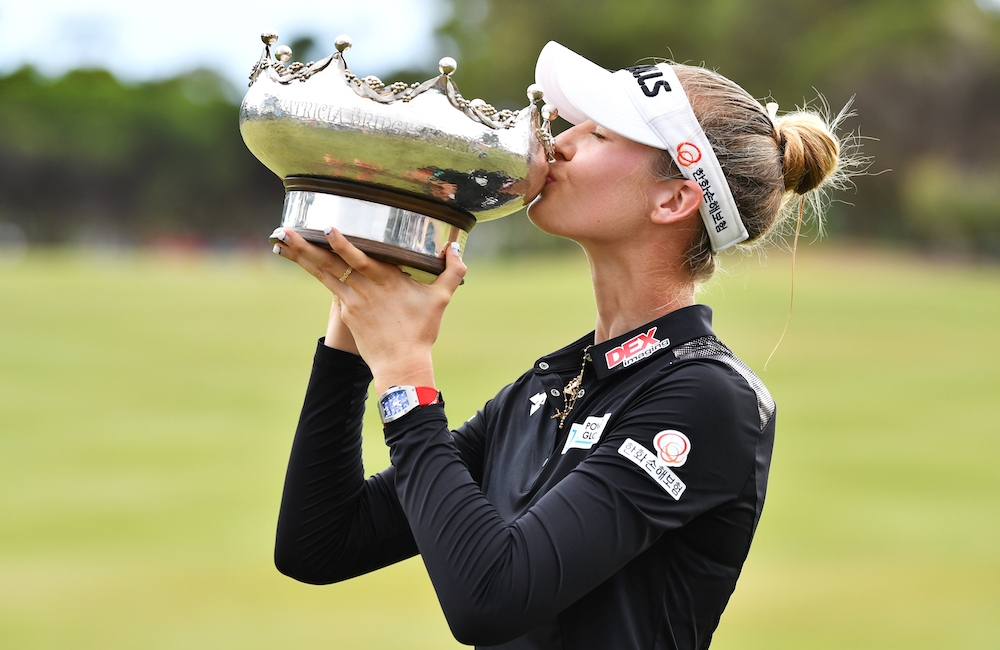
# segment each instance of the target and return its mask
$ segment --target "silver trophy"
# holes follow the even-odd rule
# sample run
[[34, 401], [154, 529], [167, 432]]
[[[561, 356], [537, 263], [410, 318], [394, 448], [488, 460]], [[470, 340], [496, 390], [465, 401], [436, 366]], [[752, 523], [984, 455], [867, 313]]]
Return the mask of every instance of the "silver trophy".
[[293, 52], [284, 44], [274, 48], [278, 35], [268, 31], [261, 36], [265, 48], [250, 77], [250, 87], [240, 109], [240, 130], [250, 151], [283, 180], [286, 193], [281, 225], [295, 230], [307, 240], [328, 248], [323, 230], [333, 225], [366, 254], [400, 266], [418, 280], [429, 281], [444, 270], [444, 252], [450, 243], [458, 241], [464, 251], [468, 234], [477, 222], [499, 218], [519, 210], [542, 190], [553, 144], [549, 122], [557, 115], [549, 106], [538, 107], [544, 92], [535, 84], [528, 88], [529, 106], [517, 111], [498, 110], [480, 99], [464, 99], [450, 77], [458, 65], [449, 56], [439, 61], [440, 76], [419, 84], [385, 83], [373, 76], [358, 78], [343, 59], [352, 42], [346, 35], [336, 39], [337, 52], [315, 63], [289, 63]]

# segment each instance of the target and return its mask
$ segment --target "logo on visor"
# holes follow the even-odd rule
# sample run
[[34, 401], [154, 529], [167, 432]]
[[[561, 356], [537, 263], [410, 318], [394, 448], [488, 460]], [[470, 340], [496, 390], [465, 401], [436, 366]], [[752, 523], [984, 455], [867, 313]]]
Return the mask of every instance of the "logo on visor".
[[697, 146], [689, 142], [681, 142], [677, 148], [677, 163], [685, 167], [689, 167], [699, 162], [702, 157], [702, 153]]
[[669, 92], [671, 88], [668, 82], [662, 79], [654, 82], [652, 87], [647, 86], [647, 81], [653, 79], [663, 76], [663, 72], [657, 69], [655, 65], [644, 64], [626, 68], [635, 78], [644, 94], [648, 97], [654, 97], [663, 89]]

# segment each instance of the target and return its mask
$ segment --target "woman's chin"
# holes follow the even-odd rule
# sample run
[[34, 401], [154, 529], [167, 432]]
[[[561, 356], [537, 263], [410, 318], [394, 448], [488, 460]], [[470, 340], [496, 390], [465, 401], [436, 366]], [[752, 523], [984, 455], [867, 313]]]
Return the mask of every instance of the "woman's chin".
[[548, 206], [544, 205], [544, 194], [538, 194], [527, 207], [526, 213], [531, 223], [540, 229], [545, 232], [550, 232], [545, 226], [548, 210]]

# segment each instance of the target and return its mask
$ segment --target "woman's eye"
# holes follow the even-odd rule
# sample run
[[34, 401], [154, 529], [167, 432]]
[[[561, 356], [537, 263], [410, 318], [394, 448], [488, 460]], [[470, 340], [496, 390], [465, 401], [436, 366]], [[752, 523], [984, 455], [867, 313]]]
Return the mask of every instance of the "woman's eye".
[[593, 135], [600, 140], [605, 140], [606, 138], [604, 135], [599, 132], [595, 131], [591, 133]]

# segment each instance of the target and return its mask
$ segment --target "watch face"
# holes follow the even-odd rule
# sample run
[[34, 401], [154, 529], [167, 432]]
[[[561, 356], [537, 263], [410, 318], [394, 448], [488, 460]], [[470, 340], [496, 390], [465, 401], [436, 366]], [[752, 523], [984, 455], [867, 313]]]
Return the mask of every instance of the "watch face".
[[381, 407], [384, 420], [390, 420], [395, 416], [405, 413], [410, 408], [410, 402], [406, 389], [400, 389], [387, 394], [381, 399]]

